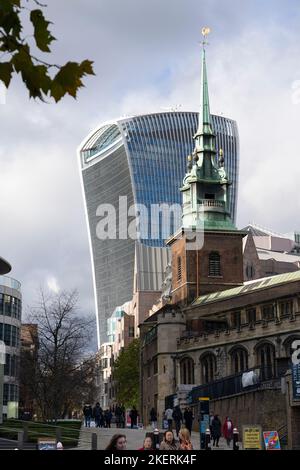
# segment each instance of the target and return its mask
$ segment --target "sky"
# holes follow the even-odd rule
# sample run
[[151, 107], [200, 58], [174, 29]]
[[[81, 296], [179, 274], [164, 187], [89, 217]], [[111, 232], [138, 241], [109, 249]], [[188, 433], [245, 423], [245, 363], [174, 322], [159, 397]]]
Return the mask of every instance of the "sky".
[[51, 31], [57, 39], [47, 60], [57, 63], [93, 59], [96, 76], [85, 78], [85, 87], [79, 92], [77, 100], [67, 97], [57, 104], [31, 101], [19, 77], [14, 79], [6, 95], [5, 103], [0, 105], [0, 255], [10, 261], [13, 267], [11, 275], [22, 282], [24, 315], [35, 301], [40, 285], [52, 291], [77, 288], [79, 293], [79, 307], [84, 314], [95, 314], [88, 240], [76, 151], [80, 143], [89, 132], [105, 121], [123, 116], [151, 112], [158, 112], [178, 106], [180, 110], [198, 111], [200, 91], [201, 30], [204, 25], [211, 28], [207, 57], [211, 112], [235, 119], [238, 124], [240, 139], [240, 178], [238, 208], [238, 227], [254, 222], [279, 232], [300, 230], [299, 166], [300, 82], [300, 4], [297, 0], [100, 0], [48, 0], [47, 18], [52, 21]]

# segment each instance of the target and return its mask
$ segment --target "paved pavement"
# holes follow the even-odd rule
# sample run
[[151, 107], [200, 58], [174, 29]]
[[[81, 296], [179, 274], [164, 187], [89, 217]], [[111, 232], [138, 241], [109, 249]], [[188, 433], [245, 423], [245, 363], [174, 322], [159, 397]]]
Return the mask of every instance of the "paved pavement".
[[[147, 431], [152, 431], [151, 426], [143, 429], [117, 428], [116, 427], [110, 428], [86, 428], [82, 426], [79, 439], [78, 450], [86, 450], [91, 449], [92, 433], [97, 433], [97, 448], [100, 450], [104, 450], [110, 441], [112, 436], [117, 433], [125, 434], [127, 439], [127, 450], [135, 450], [141, 447]], [[199, 433], [193, 431], [192, 433], [191, 439], [195, 450], [200, 450], [200, 442]], [[232, 450], [232, 441], [229, 449], [225, 441], [222, 437], [219, 444], [219, 448], [213, 448], [213, 450]]]

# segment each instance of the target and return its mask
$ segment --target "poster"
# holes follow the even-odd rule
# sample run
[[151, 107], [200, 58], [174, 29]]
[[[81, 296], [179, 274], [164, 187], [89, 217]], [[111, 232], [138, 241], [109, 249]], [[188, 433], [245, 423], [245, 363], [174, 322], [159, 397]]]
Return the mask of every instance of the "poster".
[[266, 450], [281, 450], [279, 437], [277, 431], [266, 431], [268, 432], [263, 432], [265, 447]]
[[242, 429], [243, 429], [243, 449], [248, 449], [262, 450], [262, 430], [261, 426], [257, 425], [244, 425]]
[[57, 444], [56, 439], [52, 438], [39, 438], [38, 441], [38, 450], [56, 450], [57, 448]]

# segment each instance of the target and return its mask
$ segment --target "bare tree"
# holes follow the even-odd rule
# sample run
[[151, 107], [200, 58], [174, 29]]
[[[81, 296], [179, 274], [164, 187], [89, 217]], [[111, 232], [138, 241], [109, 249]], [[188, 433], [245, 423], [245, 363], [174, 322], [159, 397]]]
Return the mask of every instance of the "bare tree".
[[41, 289], [37, 305], [32, 308], [29, 315], [30, 322], [38, 324], [38, 350], [35, 357], [27, 354], [23, 356], [23, 367], [22, 380], [31, 391], [33, 395], [41, 416], [45, 420], [56, 420], [65, 416], [70, 409], [81, 407], [82, 403], [88, 399], [92, 401], [95, 389], [95, 360], [93, 356], [86, 356], [86, 348], [91, 336], [94, 321], [85, 316], [79, 315], [76, 308], [78, 296], [76, 291], [68, 292], [64, 291], [47, 297]]

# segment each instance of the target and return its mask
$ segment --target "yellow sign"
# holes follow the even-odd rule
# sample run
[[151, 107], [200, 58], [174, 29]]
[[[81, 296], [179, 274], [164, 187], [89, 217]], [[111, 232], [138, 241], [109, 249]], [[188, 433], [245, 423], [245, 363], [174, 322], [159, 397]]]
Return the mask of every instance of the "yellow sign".
[[262, 430], [261, 426], [257, 425], [247, 425], [243, 426], [243, 449], [249, 449], [262, 450]]
[[208, 397], [200, 397], [198, 398], [201, 402], [201, 400], [205, 401], [209, 401], [211, 399]]

